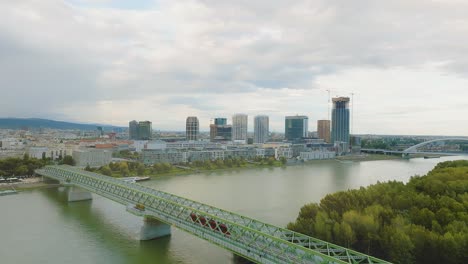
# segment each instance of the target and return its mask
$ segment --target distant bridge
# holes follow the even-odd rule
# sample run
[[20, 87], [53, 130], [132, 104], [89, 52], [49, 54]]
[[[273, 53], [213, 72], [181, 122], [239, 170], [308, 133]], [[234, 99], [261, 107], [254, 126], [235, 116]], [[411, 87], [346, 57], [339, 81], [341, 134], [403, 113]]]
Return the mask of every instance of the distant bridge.
[[402, 152], [405, 153], [412, 153], [416, 152], [417, 154], [417, 148], [424, 146], [428, 144], [436, 142], [449, 141], [466, 141], [468, 144], [468, 138], [443, 138], [439, 139], [436, 139], [423, 142], [408, 148]]
[[145, 221], [140, 234], [142, 240], [156, 238], [170, 234], [171, 225], [228, 250], [239, 256], [243, 257], [257, 263], [325, 263], [329, 264], [360, 263], [366, 264], [389, 263], [385, 261], [305, 235], [265, 223], [243, 216], [194, 201], [133, 183], [124, 182], [118, 179], [86, 171], [66, 165], [49, 166], [36, 170], [36, 173], [45, 177], [60, 181], [63, 185], [70, 187], [68, 195], [68, 201], [76, 201], [92, 199], [91, 192], [98, 194], [126, 206], [128, 212], [144, 217]]
[[468, 153], [464, 152], [442, 152], [422, 151], [418, 151], [417, 149], [422, 146], [424, 146], [428, 144], [436, 142], [449, 141], [466, 141], [468, 144], [468, 138], [440, 138], [442, 139], [437, 139], [426, 141], [410, 147], [402, 151], [401, 151], [382, 149], [362, 148], [361, 151], [366, 152], [374, 153], [391, 154], [400, 154], [405, 157], [405, 156], [409, 156], [411, 154], [436, 155], [456, 156], [463, 155], [468, 155]]

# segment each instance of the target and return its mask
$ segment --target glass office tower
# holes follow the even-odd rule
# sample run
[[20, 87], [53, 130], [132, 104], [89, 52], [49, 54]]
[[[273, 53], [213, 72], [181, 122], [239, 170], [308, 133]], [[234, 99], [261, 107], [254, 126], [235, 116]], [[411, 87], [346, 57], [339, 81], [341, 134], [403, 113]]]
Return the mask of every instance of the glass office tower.
[[291, 141], [307, 137], [308, 127], [308, 117], [306, 116], [286, 116], [285, 119], [285, 139]]
[[349, 144], [350, 136], [350, 116], [349, 107], [350, 97], [337, 97], [332, 99], [333, 104], [332, 115], [331, 141], [331, 143], [340, 142], [347, 144]]

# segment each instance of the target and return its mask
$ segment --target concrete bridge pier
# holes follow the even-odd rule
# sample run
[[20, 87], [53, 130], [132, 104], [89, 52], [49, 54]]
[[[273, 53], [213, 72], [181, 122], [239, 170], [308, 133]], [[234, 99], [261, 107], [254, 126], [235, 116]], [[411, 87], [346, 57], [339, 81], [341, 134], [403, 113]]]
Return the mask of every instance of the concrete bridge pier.
[[68, 192], [68, 202], [82, 201], [87, 200], [92, 200], [92, 196], [91, 192], [85, 190], [77, 187], [71, 186], [73, 187], [69, 187]]
[[255, 263], [245, 258], [235, 254], [233, 254], [233, 262], [236, 264], [253, 264]]
[[169, 225], [160, 221], [156, 219], [148, 217], [144, 217], [144, 223], [140, 230], [140, 234], [139, 239], [143, 241], [146, 240], [150, 240], [162, 237], [171, 235], [171, 230]]
[[50, 178], [42, 176], [42, 181], [43, 183], [52, 184], [60, 184], [60, 181]]

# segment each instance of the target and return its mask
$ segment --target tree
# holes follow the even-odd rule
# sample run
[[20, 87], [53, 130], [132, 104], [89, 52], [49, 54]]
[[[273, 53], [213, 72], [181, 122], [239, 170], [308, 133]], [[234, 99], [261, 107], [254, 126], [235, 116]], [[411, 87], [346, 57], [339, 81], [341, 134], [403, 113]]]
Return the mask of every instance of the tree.
[[128, 176], [130, 173], [127, 162], [120, 162], [119, 167], [120, 172], [122, 175], [123, 176]]
[[267, 161], [267, 164], [270, 166], [274, 165], [275, 159], [273, 157], [269, 157]]
[[28, 172], [28, 167], [26, 165], [22, 165], [18, 167], [14, 170], [15, 173], [14, 174], [18, 176], [22, 176], [27, 174]]
[[112, 175], [112, 171], [108, 165], [104, 165], [106, 166], [102, 166], [100, 169], [100, 172], [104, 175], [110, 176]]
[[233, 166], [233, 162], [232, 159], [226, 159], [224, 162], [225, 165], [230, 168]]
[[414, 245], [410, 238], [403, 230], [399, 229], [389, 229], [388, 232], [390, 232], [386, 241], [388, 241], [388, 253], [393, 262], [398, 263], [407, 263], [409, 264], [414, 263], [414, 255], [413, 251], [414, 249]]
[[145, 167], [142, 163], [138, 163], [137, 168], [137, 174], [140, 175], [144, 175], [145, 171]]
[[221, 159], [217, 159], [215, 162], [216, 167], [219, 168], [223, 168], [224, 166], [224, 161]]
[[172, 165], [170, 163], [164, 162], [166, 163], [161, 163], [161, 168], [163, 172], [168, 172], [172, 169]]
[[154, 173], [161, 173], [163, 169], [162, 168], [161, 164], [159, 163], [155, 163], [154, 165], [153, 163], [152, 169]]
[[63, 164], [70, 165], [70, 166], [74, 166], [76, 163], [72, 156], [70, 155], [66, 155], [63, 159]]
[[466, 210], [468, 206], [468, 161], [441, 162], [430, 172], [425, 176], [414, 177], [406, 184], [394, 181], [380, 183], [356, 190], [343, 191], [328, 195], [317, 204], [308, 204], [302, 207], [296, 222], [288, 224], [288, 228], [309, 235], [313, 236], [388, 260], [395, 263], [467, 263], [466, 246], [468, 239], [468, 214]]
[[287, 162], [287, 161], [286, 157], [282, 156], [280, 159], [280, 162], [283, 164], [281, 165], [285, 165]]
[[119, 171], [120, 167], [119, 168], [119, 163], [114, 162], [110, 162], [112, 163], [109, 163], [109, 167], [111, 170], [116, 172]]

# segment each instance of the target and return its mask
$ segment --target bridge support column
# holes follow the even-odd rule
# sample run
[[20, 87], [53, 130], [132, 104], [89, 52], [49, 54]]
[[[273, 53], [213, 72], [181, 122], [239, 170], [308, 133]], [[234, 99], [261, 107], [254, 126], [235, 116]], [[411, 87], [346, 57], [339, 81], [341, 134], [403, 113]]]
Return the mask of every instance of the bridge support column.
[[87, 200], [92, 200], [92, 196], [90, 192], [77, 187], [73, 187], [73, 186], [69, 188], [68, 193], [68, 202], [82, 201]]
[[236, 264], [252, 264], [255, 263], [243, 257], [239, 256], [235, 254], [233, 254], [233, 262]]
[[145, 217], [143, 226], [141, 227], [140, 234], [140, 240], [150, 240], [162, 237], [171, 235], [171, 232], [170, 225], [164, 223], [153, 218]]
[[57, 180], [56, 180], [46, 177], [42, 176], [42, 181], [43, 183], [52, 184], [58, 184], [61, 182]]

